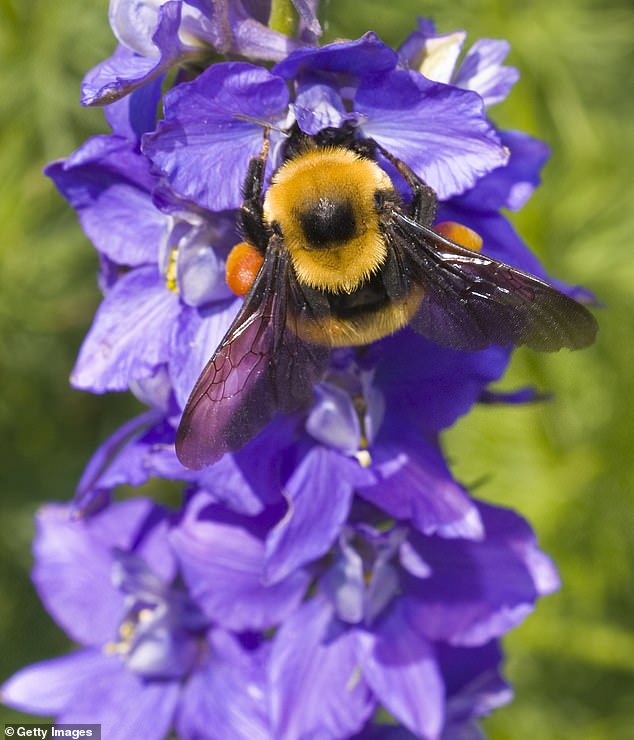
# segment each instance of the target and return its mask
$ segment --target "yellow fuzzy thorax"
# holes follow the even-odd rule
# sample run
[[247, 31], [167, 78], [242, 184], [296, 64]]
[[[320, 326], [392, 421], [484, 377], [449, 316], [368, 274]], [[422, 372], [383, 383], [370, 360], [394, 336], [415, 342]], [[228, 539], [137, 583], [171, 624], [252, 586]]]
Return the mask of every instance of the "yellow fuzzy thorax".
[[[284, 163], [275, 174], [264, 200], [264, 216], [269, 224], [278, 223], [299, 282], [320, 290], [351, 293], [366, 281], [379, 269], [385, 260], [387, 251], [379, 226], [379, 221], [375, 206], [375, 193], [379, 190], [392, 190], [393, 186], [387, 174], [374, 162], [341, 146], [309, 150]], [[339, 203], [349, 204], [354, 215], [354, 234], [348, 239], [316, 248], [308, 242], [302, 226], [301, 215], [309, 212], [323, 198]]]

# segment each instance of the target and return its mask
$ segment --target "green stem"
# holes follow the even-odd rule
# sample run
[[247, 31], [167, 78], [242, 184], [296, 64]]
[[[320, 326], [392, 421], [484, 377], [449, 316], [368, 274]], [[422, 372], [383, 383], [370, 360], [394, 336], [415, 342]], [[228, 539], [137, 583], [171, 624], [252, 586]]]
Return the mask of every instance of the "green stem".
[[271, 0], [271, 7], [268, 25], [270, 29], [281, 33], [287, 36], [293, 36], [296, 30], [298, 18], [291, 0]]

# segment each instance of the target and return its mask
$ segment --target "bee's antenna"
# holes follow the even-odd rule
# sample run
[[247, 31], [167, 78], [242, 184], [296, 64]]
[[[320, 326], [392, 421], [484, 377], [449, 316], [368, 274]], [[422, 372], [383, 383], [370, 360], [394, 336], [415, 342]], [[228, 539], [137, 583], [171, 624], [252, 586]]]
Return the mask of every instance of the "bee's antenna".
[[233, 114], [234, 117], [254, 124], [263, 127], [267, 133], [264, 135], [268, 137], [268, 130], [274, 130], [280, 133], [285, 136], [288, 136], [287, 130], [283, 128], [272, 123], [268, 121], [263, 121], [263, 120], [254, 118], [244, 114]]

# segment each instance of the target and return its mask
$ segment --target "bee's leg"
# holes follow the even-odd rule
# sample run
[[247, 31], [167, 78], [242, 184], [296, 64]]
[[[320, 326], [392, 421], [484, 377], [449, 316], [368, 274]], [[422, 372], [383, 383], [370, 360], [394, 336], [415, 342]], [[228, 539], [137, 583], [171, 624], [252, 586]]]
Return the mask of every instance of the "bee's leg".
[[240, 209], [239, 221], [241, 229], [246, 240], [252, 244], [264, 255], [268, 242], [268, 235], [264, 219], [262, 201], [262, 197], [266, 164], [269, 148], [269, 131], [266, 127], [264, 134], [264, 139], [262, 149], [259, 155], [251, 158], [243, 186], [243, 202]]
[[383, 156], [393, 164], [404, 179], [411, 190], [413, 195], [412, 201], [410, 205], [411, 212], [410, 214], [413, 219], [426, 226], [431, 226], [434, 222], [437, 210], [437, 196], [433, 189], [427, 185], [412, 171], [410, 167], [401, 160], [395, 157], [381, 146], [377, 144], [377, 147]]

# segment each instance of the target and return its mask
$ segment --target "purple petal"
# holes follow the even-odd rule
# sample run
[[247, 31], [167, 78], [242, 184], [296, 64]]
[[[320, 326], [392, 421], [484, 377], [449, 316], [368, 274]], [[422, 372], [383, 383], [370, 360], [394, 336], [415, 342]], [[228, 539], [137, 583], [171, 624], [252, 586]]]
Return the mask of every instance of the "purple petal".
[[235, 54], [246, 58], [270, 61], [278, 61], [286, 56], [298, 46], [298, 41], [268, 27], [268, 4], [259, 2], [254, 3], [232, 2], [217, 2], [217, 0], [187, 0], [187, 5], [197, 8], [206, 19], [204, 38], [221, 54]]
[[[90, 517], [76, 518], [73, 512], [69, 512], [68, 525], [82, 527], [86, 530], [86, 537], [91, 538], [94, 546], [110, 551], [114, 548], [125, 550], [139, 547], [144, 539], [150, 535], [155, 527], [165, 523], [166, 519], [166, 511], [152, 501], [144, 498], [132, 498], [113, 505]], [[48, 514], [50, 508], [54, 519], [62, 521], [64, 506], [60, 504], [53, 504], [44, 506], [42, 511]]]
[[[264, 447], [265, 459], [251, 456], [251, 444], [246, 445], [250, 450], [243, 448], [238, 452], [246, 458], [246, 470], [234, 454], [224, 455], [216, 464], [204, 468], [197, 475], [197, 480], [201, 489], [213, 495], [214, 499], [228, 506], [234, 512], [245, 515], [254, 516], [261, 513], [266, 499], [273, 499], [269, 491], [275, 491], [279, 495], [281, 485], [274, 469], [270, 469], [267, 464], [272, 462], [268, 442]], [[258, 478], [257, 472], [262, 472], [263, 477]]]
[[177, 193], [213, 211], [237, 208], [242, 202], [241, 191], [250, 158], [259, 154], [263, 141], [263, 130], [260, 122], [275, 122], [285, 117], [288, 100], [288, 91], [284, 80], [271, 74], [268, 70], [248, 64], [235, 62], [212, 65], [191, 83], [183, 83], [165, 94], [165, 121], [161, 122], [156, 133], [145, 135], [142, 149], [167, 176], [171, 185]]
[[[118, 41], [126, 47], [143, 56], [158, 56], [157, 46], [151, 41], [159, 23], [159, 12], [160, 4], [144, 2], [143, 0], [111, 0], [108, 14], [111, 27], [114, 34]], [[179, 31], [177, 27], [172, 29], [175, 32]]]
[[183, 575], [193, 597], [209, 617], [220, 625], [239, 631], [267, 629], [287, 617], [300, 601], [308, 584], [308, 574], [298, 571], [272, 585], [266, 585], [264, 579], [265, 554], [264, 539], [270, 525], [270, 514], [249, 518], [227, 512], [224, 508], [209, 502], [208, 497], [199, 494], [189, 506], [184, 521], [173, 530], [171, 540], [182, 567]]
[[541, 596], [552, 593], [560, 588], [560, 580], [556, 569], [551, 559], [538, 548], [535, 536], [527, 522], [513, 511], [478, 502], [484, 520], [488, 538], [506, 541], [515, 555], [526, 568], [532, 580], [537, 593]]
[[133, 270], [122, 277], [108, 293], [97, 312], [92, 326], [81, 348], [77, 362], [71, 376], [71, 381], [75, 387], [98, 393], [110, 390], [126, 390], [132, 380], [138, 380], [152, 376], [159, 365], [169, 360], [171, 331], [180, 311], [180, 304], [177, 296], [168, 289], [156, 269], [140, 267]]
[[185, 236], [178, 241], [177, 280], [178, 291], [182, 301], [187, 305], [193, 307], [205, 306], [209, 303], [227, 299], [234, 296], [226, 281], [226, 258], [228, 251], [219, 246], [218, 241], [223, 241], [225, 227], [229, 227], [235, 244], [235, 219], [220, 222], [217, 229], [210, 223], [193, 225]]
[[278, 415], [264, 430], [235, 453], [224, 455], [216, 464], [204, 468], [197, 476], [198, 484], [202, 489], [211, 493], [216, 501], [222, 501], [236, 512], [253, 516], [261, 513], [266, 505], [279, 506], [289, 471], [294, 469], [295, 453], [291, 450], [296, 444], [295, 420], [292, 416]]
[[155, 128], [157, 111], [162, 92], [161, 88], [164, 76], [160, 75], [137, 89], [129, 95], [105, 107], [105, 116], [114, 134], [125, 137], [129, 141], [138, 146], [143, 134]]
[[492, 382], [499, 379], [506, 368], [510, 354], [508, 350], [496, 347], [480, 352], [460, 352], [443, 348], [426, 340], [406, 329], [376, 344], [374, 349], [380, 357], [375, 376], [375, 383], [385, 396], [387, 409], [405, 427], [410, 426], [426, 436], [454, 424], [455, 420], [467, 412], [478, 399], [482, 390]]
[[157, 444], [148, 446], [143, 462], [144, 466], [151, 477], [163, 478], [168, 480], [172, 480], [196, 483], [198, 480], [198, 475], [193, 471], [184, 468], [176, 456], [174, 445], [175, 433], [175, 429], [172, 425], [171, 430], [170, 441], [157, 442]]
[[0, 700], [7, 705], [25, 712], [46, 715], [56, 715], [72, 705], [74, 699], [82, 690], [87, 683], [91, 681], [103, 671], [104, 664], [111, 660], [99, 648], [86, 648], [62, 657], [34, 664], [21, 670], [5, 682], [0, 689]]
[[156, 411], [150, 411], [133, 418], [122, 426], [99, 446], [86, 466], [77, 487], [74, 499], [75, 504], [79, 510], [85, 511], [101, 494], [110, 490], [116, 486], [124, 484], [139, 486], [147, 480], [148, 474], [142, 462], [143, 458], [138, 453], [136, 442], [145, 432], [159, 420], [160, 416]]
[[461, 196], [459, 200], [460, 207], [477, 211], [486, 211], [495, 212], [502, 208], [517, 210], [523, 206], [540, 182], [540, 172], [549, 157], [550, 151], [548, 146], [539, 140], [518, 131], [504, 131], [499, 133], [502, 144], [511, 152], [507, 165], [496, 169], [481, 179], [474, 188]]
[[148, 160], [134, 151], [130, 142], [118, 136], [98, 136], [91, 139], [67, 159], [48, 166], [45, 171], [54, 181], [59, 190], [77, 211], [82, 227], [101, 254], [119, 264], [132, 266], [155, 262], [158, 254], [158, 246], [167, 233], [167, 217], [154, 207], [150, 194], [156, 180], [150, 173]]
[[302, 565], [325, 554], [335, 541], [348, 514], [353, 490], [347, 471], [356, 464], [321, 446], [315, 446], [300, 462], [290, 478], [285, 482], [284, 495], [289, 507], [284, 517], [268, 535], [266, 544], [267, 578], [272, 582], [277, 582]]
[[357, 40], [351, 41], [337, 41], [321, 47], [307, 47], [295, 51], [273, 68], [273, 73], [289, 79], [301, 78], [303, 74], [328, 73], [351, 75], [357, 77], [384, 72], [395, 68], [398, 61], [397, 54], [382, 42], [375, 33], [369, 32]]
[[341, 551], [334, 563], [320, 579], [320, 590], [334, 607], [336, 613], [339, 619], [349, 624], [357, 624], [362, 621], [364, 615], [365, 577], [363, 560], [355, 548], [351, 546], [343, 534], [340, 538], [340, 545]]
[[[386, 724], [380, 721], [377, 723], [371, 722], [367, 724], [359, 734], [354, 736], [354, 740], [416, 740], [421, 737], [411, 732], [401, 725], [393, 724]], [[445, 738], [443, 734], [442, 740], [482, 740], [482, 737], [449, 737]]]
[[204, 666], [189, 679], [179, 703], [176, 727], [179, 737], [188, 738], [210, 737], [210, 728], [213, 728], [213, 737], [240, 740], [270, 740], [265, 674], [258, 654], [249, 653], [242, 648], [233, 636], [220, 630], [215, 630], [209, 634], [210, 655]]
[[164, 477], [170, 479], [182, 481], [195, 481], [195, 476], [185, 469], [180, 464], [172, 466], [167, 462], [167, 454], [170, 450], [174, 456], [175, 425], [171, 422], [164, 418], [143, 430], [141, 434], [130, 439], [103, 473], [97, 482], [100, 487], [111, 489], [121, 485], [131, 485], [130, 481], [135, 479], [143, 482], [151, 477]]
[[111, 184], [98, 195], [90, 206], [79, 209], [79, 218], [86, 233], [102, 254], [120, 265], [136, 266], [151, 263], [157, 259], [159, 245], [167, 234], [167, 220], [164, 214], [160, 213], [152, 203], [150, 193], [142, 191], [126, 182]]
[[325, 85], [310, 85], [298, 94], [292, 108], [299, 127], [306, 134], [313, 135], [328, 127], [339, 127], [349, 117], [346, 113], [340, 96], [331, 88]]
[[423, 559], [420, 554], [412, 545], [408, 540], [404, 540], [399, 547], [399, 561], [402, 567], [410, 574], [418, 578], [426, 578], [430, 576], [432, 572], [431, 567]]
[[297, 47], [297, 42], [282, 33], [272, 30], [265, 25], [251, 18], [244, 18], [236, 20], [233, 30], [232, 46], [236, 53], [245, 57], [267, 61], [276, 62], [285, 57]]
[[59, 724], [100, 724], [104, 738], [115, 740], [128, 740], [141, 737], [148, 740], [164, 740], [173, 722], [180, 692], [179, 683], [174, 681], [147, 681], [126, 669], [124, 662], [117, 657], [104, 657], [99, 670], [94, 673], [91, 680], [87, 680], [75, 696], [71, 705], [56, 717]]
[[159, 58], [155, 57], [143, 57], [120, 45], [112, 56], [101, 62], [88, 72], [83, 79], [81, 87], [81, 103], [86, 106], [111, 104], [162, 72]]
[[439, 642], [435, 647], [447, 692], [447, 719], [443, 737], [447, 736], [447, 740], [462, 738], [465, 730], [464, 724], [473, 719], [485, 716], [512, 699], [512, 690], [499, 674], [499, 666], [503, 657], [497, 643], [493, 641], [477, 648], [455, 648]]
[[174, 578], [176, 565], [174, 557], [166, 545], [169, 520], [166, 511], [151, 500], [140, 498], [135, 498], [113, 504], [96, 515], [79, 520], [85, 528], [87, 538], [91, 540], [93, 548], [101, 548], [111, 556], [114, 549], [128, 550], [133, 551], [145, 561], [147, 567], [165, 582], [169, 582]]
[[374, 139], [393, 155], [405, 161], [436, 193], [443, 200], [463, 192], [473, 186], [479, 178], [506, 162], [507, 154], [485, 117], [482, 101], [476, 94], [430, 81], [418, 73], [402, 70], [397, 70], [375, 78], [359, 87], [355, 100], [355, 110], [366, 119], [360, 124], [364, 135]]
[[473, 44], [467, 53], [462, 64], [455, 77], [454, 85], [477, 92], [483, 99], [487, 107], [498, 103], [504, 100], [515, 83], [519, 78], [519, 72], [516, 68], [503, 66], [502, 63], [508, 54], [510, 46], [505, 40], [480, 39]]
[[140, 379], [131, 383], [130, 390], [138, 400], [145, 405], [167, 417], [174, 413], [174, 405], [173, 390], [171, 386], [169, 375], [166, 366], [161, 365], [151, 377]]
[[402, 66], [419, 71], [427, 78], [437, 82], [450, 83], [467, 33], [463, 31], [457, 31], [442, 35], [436, 34], [433, 24], [419, 17], [417, 28], [398, 49], [399, 56]]
[[465, 537], [471, 539], [481, 539], [483, 532], [482, 524], [477, 510], [462, 487], [454, 480], [436, 444], [432, 444], [419, 434], [409, 432], [394, 413], [391, 421], [385, 421], [375, 445], [371, 449], [373, 464], [368, 472], [372, 482], [367, 486], [359, 487], [359, 495], [371, 501], [397, 519], [410, 520], [415, 527], [425, 534], [438, 534], [444, 537]]
[[359, 675], [354, 632], [344, 632], [334, 637], [329, 631], [332, 623], [332, 610], [324, 599], [317, 597], [293, 614], [280, 628], [274, 638], [269, 667], [270, 682], [273, 687], [271, 713], [274, 738], [281, 740], [292, 740], [303, 737], [348, 737], [358, 731], [373, 711], [374, 706], [363, 678]]
[[186, 48], [180, 41], [178, 32], [181, 20], [181, 2], [167, 2], [162, 4], [158, 11], [158, 24], [152, 40], [155, 53], [150, 56], [140, 55], [121, 45], [117, 49], [112, 57], [99, 64], [86, 75], [82, 83], [81, 92], [81, 103], [88, 106], [109, 104], [130, 93], [146, 82], [165, 72], [168, 68], [196, 52]]
[[[65, 169], [70, 170], [84, 166], [98, 165], [106, 171], [101, 174], [102, 180], [94, 176], [94, 186], [100, 186], [103, 190], [103, 180], [108, 181], [108, 174], [112, 178], [129, 181], [141, 189], [151, 190], [156, 182], [156, 177], [151, 173], [148, 161], [140, 155], [131, 142], [119, 135], [99, 135], [90, 138], [77, 150], [62, 162]], [[71, 201], [74, 206], [78, 207], [83, 204], [82, 193], [77, 191], [78, 202]]]
[[348, 393], [336, 385], [323, 382], [315, 387], [315, 401], [308, 415], [305, 426], [307, 432], [316, 440], [327, 446], [338, 450], [345, 454], [352, 455], [359, 450], [361, 437], [361, 426], [357, 412]]
[[145, 540], [142, 552], [155, 571], [161, 575], [170, 576], [173, 572], [173, 560], [165, 548], [165, 532], [161, 525], [162, 514], [151, 502], [141, 499], [134, 499], [107, 508], [93, 517], [86, 519], [73, 518], [71, 508], [52, 504], [40, 510], [37, 519], [37, 532], [34, 542], [35, 565], [32, 579], [48, 611], [73, 639], [82, 644], [101, 644], [115, 638], [124, 607], [122, 594], [116, 590], [112, 580], [113, 548], [130, 549], [142, 536]]
[[[200, 30], [200, 25], [192, 18], [186, 18], [182, 12], [184, 3], [179, 0], [170, 0], [161, 3], [158, 10], [158, 23], [152, 37], [152, 42], [160, 54], [163, 65], [168, 63], [173, 64], [187, 47], [181, 40], [180, 30]], [[194, 40], [195, 45], [199, 44], [198, 40]], [[180, 25], [183, 20], [183, 26]]]
[[[298, 436], [297, 419], [290, 415], [277, 415], [262, 431], [236, 452], [224, 455], [217, 463], [205, 467], [199, 472], [186, 471], [189, 478], [195, 480], [201, 490], [210, 494], [214, 501], [223, 503], [237, 513], [252, 516], [261, 514], [266, 506], [280, 506], [285, 481], [294, 468], [296, 456], [295, 448]], [[179, 462], [179, 470], [185, 470]]]
[[419, 736], [437, 738], [444, 721], [444, 689], [442, 680], [431, 645], [408, 626], [399, 610], [393, 610], [390, 614], [382, 620], [374, 632], [358, 630], [359, 650], [359, 660], [364, 679], [368, 682], [380, 703], [404, 725]]
[[107, 656], [101, 651], [87, 649], [64, 657], [34, 665], [19, 672], [2, 687], [2, 701], [21, 710], [38, 714], [55, 715], [58, 724], [100, 724], [105, 737], [117, 740], [128, 740], [132, 737], [142, 737], [151, 740], [162, 740], [170, 727], [179, 693], [178, 684], [170, 682], [154, 682], [148, 683], [126, 670], [125, 665], [118, 657]]
[[[41, 599], [49, 612], [74, 640], [82, 644], [101, 644], [115, 639], [124, 608], [123, 596], [115, 588], [112, 581], [112, 556], [108, 550], [95, 547], [81, 521], [70, 519], [67, 507], [49, 505], [38, 513], [37, 532], [34, 542], [35, 564], [32, 577]], [[98, 609], [95, 602], [95, 594], [98, 594]]]
[[411, 587], [405, 602], [408, 623], [432, 639], [447, 641], [454, 645], [477, 646], [503, 634], [519, 623], [532, 610], [537, 597], [556, 588], [558, 582], [555, 570], [547, 557], [537, 549], [531, 531], [523, 521], [512, 512], [493, 507], [479, 505], [487, 536], [482, 542], [474, 543], [464, 540], [412, 539], [422, 558], [432, 568], [432, 575], [424, 580], [408, 581]]

